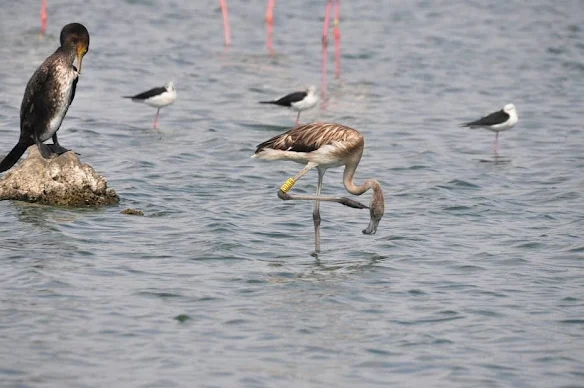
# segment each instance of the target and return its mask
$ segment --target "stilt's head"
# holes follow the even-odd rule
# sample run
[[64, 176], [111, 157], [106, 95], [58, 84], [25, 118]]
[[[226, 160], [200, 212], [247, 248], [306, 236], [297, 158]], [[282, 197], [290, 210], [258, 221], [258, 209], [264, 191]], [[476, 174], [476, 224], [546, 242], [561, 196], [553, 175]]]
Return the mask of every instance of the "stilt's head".
[[372, 199], [370, 205], [370, 222], [366, 229], [362, 231], [365, 234], [375, 234], [379, 223], [384, 214], [384, 197], [383, 192], [379, 183], [375, 180], [371, 180], [370, 183], [373, 193]]
[[164, 86], [167, 91], [170, 92], [174, 92], [176, 91], [174, 82], [170, 81]]
[[515, 108], [514, 104], [511, 103], [504, 106], [503, 110], [505, 113], [512, 114], [512, 112], [515, 112], [516, 114], [516, 106]]
[[306, 89], [306, 93], [310, 95], [312, 95], [316, 94], [316, 87], [312, 85], [311, 85]]
[[60, 34], [60, 43], [63, 48], [74, 51], [76, 53], [78, 68], [78, 73], [81, 73], [82, 62], [83, 56], [88, 52], [90, 38], [87, 28], [79, 23], [71, 23], [64, 26]]
[[507, 129], [512, 127], [517, 123], [519, 118], [517, 110], [513, 103], [511, 103], [504, 106], [503, 111], [509, 115], [509, 119], [507, 122], [507, 128], [501, 128], [503, 129]]

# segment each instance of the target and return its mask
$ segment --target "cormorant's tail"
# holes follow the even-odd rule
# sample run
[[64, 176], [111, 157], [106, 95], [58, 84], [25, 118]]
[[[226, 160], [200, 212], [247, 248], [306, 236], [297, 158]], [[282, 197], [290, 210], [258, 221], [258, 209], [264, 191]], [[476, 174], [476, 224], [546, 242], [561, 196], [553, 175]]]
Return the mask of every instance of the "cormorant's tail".
[[17, 162], [27, 149], [29, 145], [26, 144], [19, 141], [16, 145], [4, 159], [0, 163], [0, 173], [9, 169]]

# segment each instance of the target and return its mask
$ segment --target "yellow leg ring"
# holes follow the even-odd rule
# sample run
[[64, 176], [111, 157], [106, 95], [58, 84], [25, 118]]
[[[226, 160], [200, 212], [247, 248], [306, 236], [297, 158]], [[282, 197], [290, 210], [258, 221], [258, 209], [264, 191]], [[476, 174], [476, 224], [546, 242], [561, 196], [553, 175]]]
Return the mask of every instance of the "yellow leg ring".
[[294, 178], [288, 178], [286, 182], [281, 186], [280, 190], [285, 193], [286, 193], [295, 185], [296, 181]]

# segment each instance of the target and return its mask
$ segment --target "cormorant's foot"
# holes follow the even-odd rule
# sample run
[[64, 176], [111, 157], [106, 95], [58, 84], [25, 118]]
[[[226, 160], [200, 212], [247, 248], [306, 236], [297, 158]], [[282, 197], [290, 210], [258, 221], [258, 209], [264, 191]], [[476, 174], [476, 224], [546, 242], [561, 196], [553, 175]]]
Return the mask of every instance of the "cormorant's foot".
[[60, 155], [66, 152], [70, 151], [70, 150], [63, 147], [58, 144], [46, 144], [46, 145], [51, 151], [52, 152], [58, 155]]
[[352, 208], [361, 209], [368, 209], [369, 207], [359, 202], [349, 198], [345, 197], [341, 197], [339, 203]]
[[41, 155], [44, 159], [49, 159], [54, 156], [56, 155], [56, 154], [49, 145], [42, 143], [38, 142], [40, 143], [37, 143], [38, 148]]

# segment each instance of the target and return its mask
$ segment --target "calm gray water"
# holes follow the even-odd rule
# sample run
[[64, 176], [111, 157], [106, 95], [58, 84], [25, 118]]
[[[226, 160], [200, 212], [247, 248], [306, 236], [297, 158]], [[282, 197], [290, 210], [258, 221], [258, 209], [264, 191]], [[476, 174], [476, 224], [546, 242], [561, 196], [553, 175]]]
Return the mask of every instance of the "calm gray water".
[[[40, 0], [3, 2], [0, 23], [0, 154], [6, 154], [18, 139], [19, 108], [25, 84], [39, 63], [56, 48], [60, 28], [71, 20], [85, 23], [92, 37], [73, 105], [59, 132], [60, 140], [106, 177], [122, 199], [120, 205], [97, 210], [55, 208], [5, 201], [0, 203], [0, 386], [6, 387], [357, 387], [381, 386], [436, 387], [584, 387], [584, 104], [584, 3], [580, 1], [342, 1], [342, 76], [336, 81], [329, 72], [329, 100], [326, 108], [303, 113], [303, 119], [339, 122], [362, 130], [367, 143], [356, 181], [374, 177], [382, 183], [386, 194], [386, 214], [375, 236], [362, 236], [369, 212], [323, 203], [322, 255], [313, 258], [312, 203], [284, 203], [275, 196], [277, 188], [302, 167], [293, 163], [250, 160], [256, 144], [291, 127], [295, 113], [256, 102], [320, 82], [320, 37], [325, 1], [279, 1], [276, 5], [274, 57], [265, 50], [264, 1], [229, 1], [234, 46], [224, 51], [221, 15], [216, 1], [81, 1], [49, 0], [49, 35], [42, 41], [36, 35]], [[493, 133], [457, 127], [511, 102], [518, 107], [520, 124], [501, 135], [499, 156], [492, 154]], [[161, 111], [159, 132], [150, 128], [155, 110], [120, 98], [171, 81], [177, 82], [177, 103]], [[341, 168], [326, 175], [324, 194], [344, 194]], [[313, 193], [317, 182], [314, 171], [300, 181], [296, 192]], [[127, 207], [143, 210], [146, 217], [125, 216], [119, 212]]]

